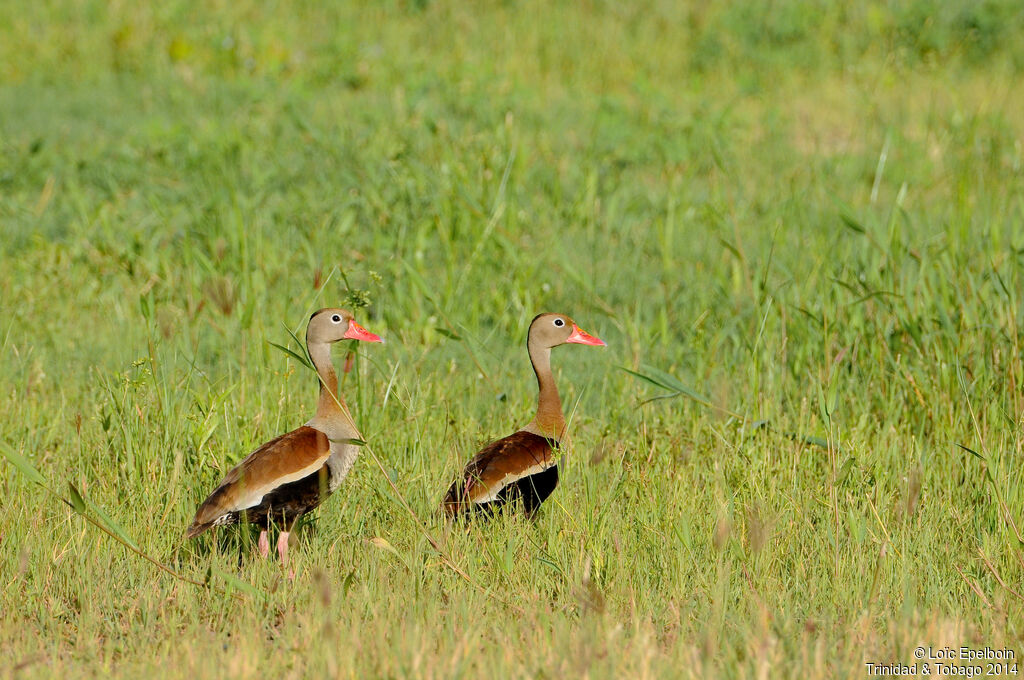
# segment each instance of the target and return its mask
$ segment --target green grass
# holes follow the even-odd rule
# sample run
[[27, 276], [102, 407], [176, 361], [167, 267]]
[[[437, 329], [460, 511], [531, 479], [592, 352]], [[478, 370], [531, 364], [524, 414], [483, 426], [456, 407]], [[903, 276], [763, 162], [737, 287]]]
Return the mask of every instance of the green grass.
[[[192, 3], [6, 2], [0, 29], [0, 436], [70, 500], [69, 482], [149, 554], [205, 588], [176, 579], [125, 549], [7, 464], [0, 464], [0, 638], [4, 674], [19, 677], [171, 676], [290, 677], [865, 677], [865, 661], [912, 663], [915, 645], [1024, 648], [1024, 518], [1021, 294], [1024, 272], [1024, 15], [1015, 2], [879, 2], [843, 9], [812, 0], [765, 3], [442, 3]], [[435, 550], [368, 454], [301, 532], [291, 583], [275, 562], [237, 561], [246, 537], [234, 531], [184, 544], [182, 535], [197, 505], [230, 466], [267, 438], [305, 422], [315, 403], [315, 379], [278, 349], [318, 306], [369, 301], [358, 318], [389, 342], [364, 348], [344, 388], [369, 447], [442, 552]], [[568, 313], [609, 347], [557, 349], [554, 363], [574, 432], [559, 488], [534, 524], [510, 518], [464, 530], [445, 527], [435, 511], [446, 484], [479, 445], [528, 421], [536, 394], [523, 343], [527, 322], [542, 310]], [[721, 409], [676, 395], [677, 382]], [[671, 386], [665, 391], [620, 369], [639, 371]]]

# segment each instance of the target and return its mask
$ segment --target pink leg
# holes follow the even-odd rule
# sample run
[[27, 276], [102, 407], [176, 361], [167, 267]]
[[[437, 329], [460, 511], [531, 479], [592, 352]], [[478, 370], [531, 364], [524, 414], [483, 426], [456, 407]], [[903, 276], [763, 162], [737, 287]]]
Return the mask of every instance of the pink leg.
[[[277, 542], [277, 548], [281, 563], [283, 567], [288, 567], [288, 549], [289, 531], [282, 531]], [[295, 574], [293, 570], [289, 569], [288, 574], [288, 579], [294, 579]]]
[[267, 530], [262, 530], [258, 540], [258, 552], [263, 559], [268, 557], [270, 548]]

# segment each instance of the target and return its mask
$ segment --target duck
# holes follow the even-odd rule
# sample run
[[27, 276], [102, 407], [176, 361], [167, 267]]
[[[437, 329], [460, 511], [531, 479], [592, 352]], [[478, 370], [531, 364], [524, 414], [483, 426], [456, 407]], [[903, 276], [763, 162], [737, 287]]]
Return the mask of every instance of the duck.
[[558, 390], [551, 371], [550, 358], [552, 348], [565, 344], [605, 346], [604, 341], [584, 331], [567, 314], [541, 313], [532, 320], [527, 335], [527, 350], [538, 384], [538, 399], [536, 412], [532, 420], [517, 432], [488, 444], [473, 457], [449, 488], [442, 503], [442, 512], [451, 519], [482, 512], [489, 516], [509, 504], [519, 508], [528, 517], [532, 517], [558, 484], [557, 454], [566, 436], [566, 423]]
[[281, 528], [276, 547], [282, 564], [287, 565], [290, 532], [299, 518], [320, 505], [323, 500], [337, 489], [352, 467], [364, 442], [338, 389], [338, 380], [331, 358], [331, 344], [344, 339], [372, 342], [383, 342], [382, 338], [359, 325], [349, 310], [326, 308], [314, 312], [308, 321], [305, 338], [308, 352], [319, 381], [319, 395], [315, 415], [305, 424], [262, 445], [229, 471], [219, 485], [199, 506], [185, 536], [193, 539], [213, 527], [235, 524], [243, 520], [261, 528], [257, 547], [260, 557], [267, 558], [270, 550], [269, 530], [272, 524]]

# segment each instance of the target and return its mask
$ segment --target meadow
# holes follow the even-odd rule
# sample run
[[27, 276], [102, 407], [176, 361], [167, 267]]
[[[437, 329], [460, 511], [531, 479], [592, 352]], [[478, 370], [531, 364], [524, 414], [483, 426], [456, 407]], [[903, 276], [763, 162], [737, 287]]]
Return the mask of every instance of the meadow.
[[[918, 645], [1024, 650], [1024, 362], [1020, 351], [1024, 249], [1024, 12], [1014, 0], [833, 3], [816, 0], [621, 3], [589, 1], [274, 3], [3, 1], [0, 41], [0, 453], [0, 512], [0, 672], [5, 677], [285, 677], [431, 678], [866, 677], [865, 663], [912, 663]], [[250, 535], [235, 530], [186, 542], [182, 535], [199, 503], [230, 467], [260, 443], [307, 420], [315, 404], [315, 377], [271, 342], [293, 348], [312, 310], [342, 304], [388, 343], [362, 347], [342, 387], [368, 445], [346, 482], [299, 531], [291, 582], [276, 562], [249, 559]], [[436, 512], [446, 485], [479, 446], [530, 419], [537, 395], [523, 341], [529, 320], [542, 310], [566, 313], [609, 346], [557, 348], [552, 359], [573, 432], [558, 488], [534, 522], [513, 518], [453, 529]], [[167, 568], [163, 571], [100, 529], [106, 527]]]

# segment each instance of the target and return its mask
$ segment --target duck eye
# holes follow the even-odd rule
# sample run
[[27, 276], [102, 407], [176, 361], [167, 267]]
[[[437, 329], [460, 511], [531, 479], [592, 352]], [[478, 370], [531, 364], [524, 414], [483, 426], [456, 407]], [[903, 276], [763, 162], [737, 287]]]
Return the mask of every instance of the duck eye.
[[557, 327], [562, 327], [566, 324], [565, 323], [562, 318], [556, 318], [553, 323]]
[[331, 318], [332, 322], [336, 323], [340, 323], [341, 319], [340, 315], [336, 314], [334, 314]]

